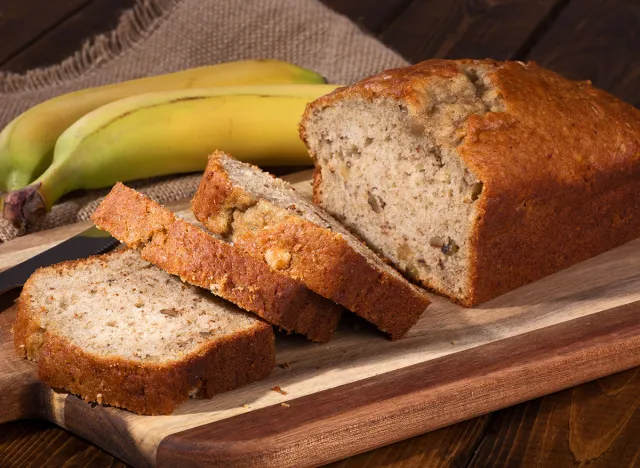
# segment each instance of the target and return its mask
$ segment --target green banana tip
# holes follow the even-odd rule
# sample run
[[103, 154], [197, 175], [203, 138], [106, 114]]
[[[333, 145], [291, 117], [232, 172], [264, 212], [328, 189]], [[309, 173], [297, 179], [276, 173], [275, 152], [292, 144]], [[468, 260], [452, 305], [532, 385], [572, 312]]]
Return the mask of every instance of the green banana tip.
[[4, 219], [11, 221], [13, 225], [21, 229], [25, 227], [28, 222], [36, 219], [46, 213], [46, 206], [43, 198], [39, 191], [41, 184], [39, 183], [5, 194], [2, 200], [2, 214]]
[[327, 84], [328, 82], [327, 78], [315, 71], [310, 69], [299, 66], [298, 68], [302, 71], [302, 73], [311, 83], [318, 84]]
[[318, 73], [317, 74], [318, 80], [318, 84], [328, 84], [328, 79], [324, 76]]

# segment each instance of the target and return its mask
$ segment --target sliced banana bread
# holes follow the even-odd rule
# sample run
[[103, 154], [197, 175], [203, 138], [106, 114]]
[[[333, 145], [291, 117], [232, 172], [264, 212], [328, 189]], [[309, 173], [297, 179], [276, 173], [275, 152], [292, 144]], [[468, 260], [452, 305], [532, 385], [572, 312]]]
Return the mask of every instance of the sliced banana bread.
[[232, 302], [242, 308], [258, 315], [271, 323], [288, 331], [300, 333], [315, 341], [328, 341], [337, 327], [341, 313], [341, 307], [312, 292], [302, 284], [281, 273], [271, 271], [268, 266], [229, 244], [210, 235], [193, 218], [192, 222], [176, 217], [173, 213], [142, 194], [119, 183], [111, 191], [93, 214], [92, 219], [98, 228], [108, 231], [117, 239], [133, 248], [139, 249], [144, 259], [187, 282], [210, 290], [215, 294]]
[[315, 160], [314, 201], [333, 214], [411, 278], [470, 307], [640, 236], [640, 111], [585, 82], [573, 82], [531, 63], [464, 60], [460, 61], [432, 60], [404, 68], [386, 71], [348, 87], [340, 89], [309, 104], [301, 122], [300, 133]]
[[426, 294], [408, 282], [329, 215], [306, 200], [286, 182], [276, 178], [254, 166], [236, 160], [218, 151], [211, 156], [200, 185], [192, 201], [192, 209], [197, 218], [212, 231], [229, 239], [236, 246], [268, 264], [273, 270], [283, 272], [301, 281], [312, 290], [342, 305], [374, 324], [393, 338], [402, 337], [418, 319], [429, 303]]
[[38, 377], [51, 387], [64, 389], [87, 400], [119, 407], [143, 414], [166, 414], [191, 396], [210, 396], [268, 376], [274, 366], [275, 355], [273, 330], [270, 325], [201, 289], [187, 285], [141, 258], [137, 251], [121, 250], [107, 254], [39, 269], [27, 281], [20, 296], [14, 332], [15, 349], [22, 356], [38, 362]]

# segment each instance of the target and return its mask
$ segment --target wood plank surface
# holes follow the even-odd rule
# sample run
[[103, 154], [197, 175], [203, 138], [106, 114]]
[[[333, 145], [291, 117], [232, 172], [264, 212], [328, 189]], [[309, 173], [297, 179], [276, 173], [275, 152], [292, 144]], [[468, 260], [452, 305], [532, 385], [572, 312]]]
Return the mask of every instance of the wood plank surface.
[[636, 0], [581, 0], [572, 2], [563, 11], [549, 30], [533, 48], [527, 58], [533, 60], [570, 78], [581, 80], [591, 80], [594, 85], [604, 89], [640, 108], [640, 2]]
[[415, 62], [432, 58], [477, 58], [514, 59], [533, 34], [537, 34], [539, 26], [545, 23], [548, 17], [564, 6], [565, 0], [501, 0], [497, 1], [483, 0], [414, 0], [410, 5], [381, 35], [381, 40], [392, 47], [410, 61]]
[[412, 0], [368, 0], [366, 8], [363, 8], [363, 3], [358, 1], [344, 0], [322, 0], [323, 3], [334, 10], [348, 17], [366, 30], [374, 34], [379, 34], [411, 4]]
[[91, 0], [65, 0], [52, 2], [18, 1], [1, 2], [0, 7], [0, 56], [0, 65], [4, 64], [8, 59], [20, 51], [25, 49], [49, 31], [55, 28], [67, 17], [87, 4]]
[[[69, 1], [48, 1], [49, 8], [56, 9], [55, 5], [70, 5], [76, 2], [81, 3], [81, 7], [73, 11], [54, 28], [43, 33], [33, 40], [29, 47], [15, 53], [1, 64], [3, 68], [16, 72], [23, 72], [31, 69], [58, 63], [73, 54], [87, 37], [107, 32], [115, 27], [122, 12], [134, 5], [135, 0], [92, 0], [88, 2], [79, 0]], [[34, 14], [22, 16], [29, 18], [44, 18], [48, 16], [39, 12], [34, 12]], [[22, 3], [32, 5], [29, 1]], [[1, 32], [0, 36], [4, 37]]]
[[33, 420], [25, 420], [5, 424], [0, 431], [0, 466], [8, 468], [23, 466], [62, 468], [81, 467], [122, 468], [129, 466], [98, 447], [83, 440], [47, 421]]
[[541, 468], [549, 468], [575, 466], [604, 467], [640, 467], [640, 369], [636, 368], [615, 375], [495, 413], [470, 467], [502, 466], [533, 466]]
[[490, 416], [486, 415], [433, 431], [429, 433], [392, 444], [327, 465], [328, 468], [358, 468], [365, 467], [370, 468], [383, 467], [406, 468], [426, 468], [461, 467], [466, 466], [468, 462], [473, 456], [475, 449], [481, 440], [490, 420]]
[[43, 386], [37, 378], [33, 364], [25, 360], [17, 359], [13, 349], [11, 330], [13, 323], [12, 313], [0, 312], [0, 356], [0, 393], [3, 406], [0, 410], [0, 423], [23, 418], [41, 418], [43, 415], [39, 401]]

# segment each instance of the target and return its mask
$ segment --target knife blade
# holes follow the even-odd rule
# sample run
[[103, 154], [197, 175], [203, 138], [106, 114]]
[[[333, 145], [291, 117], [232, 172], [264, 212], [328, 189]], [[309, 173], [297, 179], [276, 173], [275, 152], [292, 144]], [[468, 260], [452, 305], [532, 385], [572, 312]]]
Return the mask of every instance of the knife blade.
[[41, 267], [48, 266], [62, 261], [75, 260], [89, 256], [104, 253], [117, 246], [119, 242], [104, 231], [92, 227], [69, 239], [15, 266], [0, 273], [0, 311], [11, 304], [16, 295], [11, 293], [12, 299], [6, 298], [8, 292], [23, 286], [26, 281], [34, 271]]

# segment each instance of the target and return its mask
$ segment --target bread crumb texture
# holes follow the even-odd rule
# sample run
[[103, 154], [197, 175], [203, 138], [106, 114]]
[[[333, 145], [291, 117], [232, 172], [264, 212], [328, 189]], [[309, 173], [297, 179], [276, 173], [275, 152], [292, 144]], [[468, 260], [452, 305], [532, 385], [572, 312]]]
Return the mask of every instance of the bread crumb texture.
[[[179, 402], [195, 396], [210, 395], [268, 375], [274, 365], [274, 339], [271, 327], [257, 318], [199, 288], [188, 285], [142, 259], [137, 251], [124, 250], [73, 262], [67, 262], [38, 270], [27, 282], [20, 297], [14, 335], [16, 350], [21, 356], [38, 361], [40, 378], [52, 386], [66, 389], [91, 401], [119, 406], [143, 413], [168, 413]], [[234, 356], [236, 369], [220, 365], [219, 358], [228, 359], [241, 350], [246, 354]]]
[[[41, 312], [39, 319], [42, 332], [53, 331], [68, 338], [71, 343], [102, 356], [117, 356], [142, 362], [167, 362], [179, 360], [210, 340], [254, 327], [259, 320], [199, 288], [185, 284], [178, 278], [168, 274], [140, 258], [136, 252], [128, 251], [105, 259], [97, 258], [65, 268], [54, 268], [50, 271], [41, 270], [36, 281], [32, 281], [26, 305]], [[36, 354], [38, 348], [31, 348]]]

